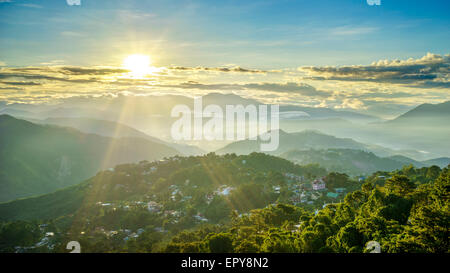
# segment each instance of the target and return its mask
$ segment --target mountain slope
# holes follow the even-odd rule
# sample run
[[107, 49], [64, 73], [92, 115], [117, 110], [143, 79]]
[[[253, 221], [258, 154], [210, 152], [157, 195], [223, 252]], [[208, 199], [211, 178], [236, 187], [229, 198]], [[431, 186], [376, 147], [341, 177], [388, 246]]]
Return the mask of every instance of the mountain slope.
[[91, 134], [85, 134], [73, 129], [39, 125], [5, 115], [0, 115], [0, 178], [0, 202], [22, 197], [46, 193], [77, 183], [95, 174], [98, 170], [111, 167], [121, 163], [145, 160], [155, 160], [177, 154], [176, 150], [165, 145], [138, 138], [122, 138], [118, 139]]
[[445, 126], [448, 122], [450, 118], [450, 101], [449, 101], [438, 104], [422, 104], [392, 120], [387, 122], [389, 124], [398, 124], [415, 122], [417, 126], [433, 126], [440, 125]]
[[195, 146], [172, 143], [164, 141], [155, 137], [150, 136], [129, 126], [112, 121], [92, 119], [90, 118], [48, 118], [44, 120], [29, 120], [35, 123], [50, 124], [61, 126], [65, 126], [77, 129], [85, 133], [97, 134], [103, 136], [119, 138], [127, 137], [142, 138], [157, 143], [166, 145], [175, 149], [181, 153], [181, 155], [199, 155], [206, 152]]
[[450, 158], [446, 157], [442, 157], [440, 158], [432, 159], [424, 161], [422, 162], [425, 164], [430, 166], [432, 165], [436, 165], [442, 168], [446, 167], [450, 165]]
[[[193, 200], [189, 199], [177, 202], [177, 207], [182, 211], [190, 208], [186, 204], [192, 202], [196, 209], [205, 208], [209, 205], [203, 197], [207, 194], [212, 193], [225, 184], [235, 188], [249, 184], [249, 173], [257, 174], [263, 184], [279, 183], [279, 181], [271, 181], [273, 177], [266, 177], [266, 172], [285, 172], [301, 174], [314, 173], [324, 175], [325, 170], [317, 167], [305, 167], [297, 165], [288, 160], [264, 154], [255, 154], [244, 156], [229, 155], [223, 156], [209, 154], [204, 156], [192, 157], [174, 157], [162, 162], [142, 162], [135, 164], [125, 164], [119, 165], [112, 171], [108, 170], [99, 172], [93, 177], [81, 183], [50, 193], [38, 196], [19, 199], [4, 203], [0, 203], [0, 221], [53, 219], [85, 209], [85, 212], [96, 210], [101, 207], [98, 202], [118, 205], [119, 202], [126, 202], [131, 206], [136, 206], [136, 201], [148, 200], [150, 198], [161, 201], [167, 199], [173, 205], [172, 195], [174, 187], [178, 189], [178, 193], [184, 196], [192, 196]], [[238, 198], [233, 201], [237, 207], [244, 203]], [[273, 201], [269, 195], [267, 202], [269, 203]], [[86, 215], [82, 213], [80, 219], [84, 219]], [[271, 191], [272, 187], [266, 187]], [[260, 190], [265, 188], [261, 185]], [[104, 206], [105, 210], [110, 207]]]
[[[307, 150], [303, 151], [295, 150], [284, 153], [280, 156], [301, 165], [316, 163], [330, 171], [345, 173], [352, 175], [366, 175], [378, 171], [390, 171], [401, 168], [405, 165], [409, 165], [404, 162], [393, 159], [396, 157], [383, 158], [379, 157], [372, 153], [359, 150], [349, 149], [328, 149], [326, 150]], [[422, 163], [417, 162], [416, 167], [423, 167]]]
[[[277, 150], [268, 153], [278, 155], [293, 150], [325, 149], [334, 148], [353, 149], [373, 152], [379, 156], [388, 156], [396, 154], [395, 151], [376, 145], [369, 145], [361, 143], [349, 138], [339, 138], [329, 135], [324, 134], [318, 131], [305, 130], [305, 131], [293, 133], [288, 133], [282, 130], [279, 130], [279, 146]], [[259, 140], [249, 140], [248, 139], [229, 144], [216, 152], [219, 154], [233, 153], [240, 154], [248, 154], [252, 152], [259, 152], [261, 141]]]

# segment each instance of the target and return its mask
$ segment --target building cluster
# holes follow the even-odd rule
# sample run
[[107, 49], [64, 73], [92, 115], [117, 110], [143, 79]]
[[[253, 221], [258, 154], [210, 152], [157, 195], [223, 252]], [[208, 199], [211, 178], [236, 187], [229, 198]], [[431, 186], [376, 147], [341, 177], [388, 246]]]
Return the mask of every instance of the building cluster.
[[[311, 182], [307, 182], [303, 176], [299, 176], [291, 173], [285, 173], [284, 175], [287, 179], [288, 184], [288, 188], [293, 194], [289, 200], [295, 205], [306, 204], [311, 205], [315, 204], [317, 200], [323, 197], [327, 198], [336, 199], [340, 196], [346, 192], [346, 188], [336, 188], [333, 192], [328, 190], [326, 184], [325, 177], [317, 178]], [[279, 193], [279, 187], [273, 187], [274, 191]]]

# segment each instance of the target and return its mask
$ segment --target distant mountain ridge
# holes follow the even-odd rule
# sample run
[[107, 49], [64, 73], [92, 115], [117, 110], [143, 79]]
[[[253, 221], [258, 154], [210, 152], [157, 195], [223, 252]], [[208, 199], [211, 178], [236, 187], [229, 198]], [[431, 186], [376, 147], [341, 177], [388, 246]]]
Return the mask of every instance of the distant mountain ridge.
[[93, 134], [86, 134], [74, 129], [45, 125], [39, 125], [23, 120], [17, 119], [7, 115], [0, 115], [0, 202], [28, 196], [47, 193], [82, 181], [92, 176], [101, 169], [112, 167], [121, 163], [137, 162], [143, 160], [156, 160], [178, 154], [176, 150], [166, 145], [139, 138], [121, 138], [117, 139]]
[[[409, 122], [413, 121], [417, 122], [432, 121], [450, 121], [450, 100], [442, 103], [436, 104], [422, 104], [403, 114], [392, 120], [386, 123], [394, 123]], [[431, 125], [430, 124], [425, 124], [419, 124], [424, 126]]]
[[347, 149], [328, 149], [326, 150], [303, 150], [305, 151], [294, 150], [281, 154], [280, 157], [293, 161], [293, 162], [301, 165], [310, 164], [318, 164], [330, 171], [345, 173], [352, 175], [368, 175], [377, 171], [392, 171], [396, 169], [400, 169], [406, 165], [412, 165], [418, 168], [435, 165], [441, 168], [447, 167], [450, 162], [450, 158], [444, 159], [430, 160], [421, 162], [402, 156], [379, 157], [372, 153], [359, 150]]
[[[372, 152], [379, 156], [385, 157], [386, 156], [397, 155], [396, 151], [376, 145], [370, 145], [361, 143], [349, 138], [339, 138], [319, 132], [315, 130], [306, 130], [294, 133], [288, 133], [282, 130], [279, 130], [279, 146], [277, 150], [266, 153], [277, 155], [293, 150], [326, 149], [334, 148], [349, 149], [368, 151]], [[256, 140], [244, 140], [231, 143], [216, 151], [219, 154], [231, 153], [242, 154], [248, 154], [252, 152], [260, 152], [260, 146], [261, 142], [259, 138]]]
[[163, 144], [173, 148], [180, 152], [180, 155], [200, 155], [206, 152], [195, 146], [172, 143], [164, 141], [155, 137], [150, 136], [138, 130], [126, 125], [111, 121], [103, 120], [99, 120], [88, 118], [48, 118], [44, 120], [30, 120], [31, 122], [43, 124], [49, 124], [74, 128], [85, 133], [97, 134], [103, 136], [119, 138], [128, 137], [142, 138], [153, 142]]
[[[167, 96], [123, 97], [102, 101], [99, 99], [93, 99], [89, 102], [81, 103], [66, 102], [56, 105], [41, 105], [11, 104], [3, 106], [0, 110], [12, 115], [16, 113], [22, 117], [45, 119], [48, 118], [64, 118], [87, 117], [97, 119], [105, 119], [118, 121], [119, 117], [122, 119], [127, 117], [128, 113], [122, 113], [121, 109], [128, 108], [132, 109], [131, 114], [146, 117], [153, 115], [164, 115], [169, 117], [171, 110], [174, 106], [183, 104], [193, 108], [193, 98], [187, 96], [177, 95], [165, 95]], [[378, 117], [351, 111], [343, 110], [338, 110], [322, 107], [310, 107], [286, 104], [280, 104], [280, 111], [300, 111], [308, 114], [308, 119], [337, 118], [342, 118], [354, 121], [380, 121]], [[227, 105], [258, 105], [263, 103], [255, 99], [247, 98], [231, 93], [209, 93], [201, 97], [204, 106], [214, 104], [223, 107]], [[121, 122], [130, 125], [126, 120]]]

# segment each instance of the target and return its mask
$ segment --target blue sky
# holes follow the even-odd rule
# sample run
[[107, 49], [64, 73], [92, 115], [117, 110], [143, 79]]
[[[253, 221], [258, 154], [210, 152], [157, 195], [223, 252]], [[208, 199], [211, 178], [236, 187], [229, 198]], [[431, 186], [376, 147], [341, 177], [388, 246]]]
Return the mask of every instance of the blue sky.
[[[121, 0], [81, 0], [81, 6], [69, 6], [65, 0], [0, 0], [0, 101], [37, 103], [74, 96], [126, 93], [142, 95], [155, 94], [177, 94], [200, 95], [211, 92], [230, 92], [262, 101], [351, 110], [389, 117], [397, 115], [421, 103], [439, 103], [450, 99], [450, 1], [382, 0], [379, 6], [368, 5], [366, 0], [251, 1]], [[140, 80], [121, 71], [125, 58], [133, 54], [150, 55], [152, 72]]]
[[429, 52], [447, 55], [450, 38], [449, 1], [382, 1], [380, 6], [369, 6], [365, 0], [265, 1], [141, 1], [105, 1], [83, 0], [81, 6], [68, 6], [65, 0], [31, 1], [11, 0], [13, 1], [0, 3], [0, 61], [10, 65], [33, 65], [59, 60], [75, 65], [90, 65], [113, 64], [120, 61], [123, 55], [138, 51], [150, 54], [158, 65], [218, 66], [231, 63], [243, 66], [266, 68], [282, 68], [306, 65], [337, 65], [368, 64], [378, 59], [417, 58]]

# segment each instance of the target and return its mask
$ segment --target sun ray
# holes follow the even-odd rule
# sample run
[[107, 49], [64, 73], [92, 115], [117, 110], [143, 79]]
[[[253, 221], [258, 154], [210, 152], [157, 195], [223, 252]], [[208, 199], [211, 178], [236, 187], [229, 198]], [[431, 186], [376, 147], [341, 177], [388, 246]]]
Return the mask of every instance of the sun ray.
[[130, 71], [130, 75], [134, 78], [142, 78], [147, 75], [157, 71], [158, 69], [155, 67], [151, 66], [151, 61], [150, 56], [141, 54], [132, 54], [134, 55], [130, 55], [124, 59], [123, 63], [123, 67], [128, 70]]

